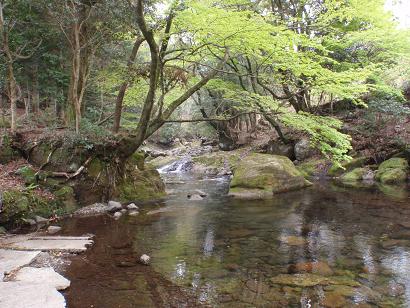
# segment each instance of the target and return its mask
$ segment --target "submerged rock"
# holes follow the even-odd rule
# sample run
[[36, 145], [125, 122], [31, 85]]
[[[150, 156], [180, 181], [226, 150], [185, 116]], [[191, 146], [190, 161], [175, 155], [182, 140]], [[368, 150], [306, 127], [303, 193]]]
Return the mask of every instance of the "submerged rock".
[[281, 238], [280, 236], [280, 241], [290, 246], [302, 246], [306, 244], [307, 243], [305, 238], [297, 236], [282, 236]]
[[328, 285], [329, 283], [329, 279], [325, 277], [319, 275], [311, 274], [295, 274], [293, 275], [289, 274], [281, 274], [279, 275], [274, 277], [270, 279], [273, 284], [277, 284], [290, 286], [305, 287], [312, 287], [318, 285]]
[[230, 185], [230, 195], [239, 197], [247, 196], [251, 198], [252, 194], [259, 198], [266, 198], [271, 197], [276, 193], [286, 192], [303, 188], [311, 185], [295, 167], [293, 163], [286, 157], [273, 155], [252, 153], [241, 161], [236, 170]]
[[293, 264], [288, 267], [288, 271], [290, 274], [297, 273], [311, 273], [318, 274], [324, 276], [329, 276], [333, 275], [333, 271], [327, 263], [322, 261], [318, 261], [316, 262], [304, 262]]

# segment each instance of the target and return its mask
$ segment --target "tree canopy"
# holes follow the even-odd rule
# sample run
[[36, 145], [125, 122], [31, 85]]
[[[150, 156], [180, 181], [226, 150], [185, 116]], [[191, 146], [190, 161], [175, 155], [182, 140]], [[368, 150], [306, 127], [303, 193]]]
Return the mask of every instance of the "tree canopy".
[[[204, 116], [220, 122], [239, 114], [258, 113], [268, 121], [285, 141], [282, 130], [288, 128], [310, 135], [314, 145], [337, 164], [349, 158], [350, 137], [341, 131], [343, 123], [329, 115], [320, 114], [321, 107], [329, 103], [332, 107], [346, 101], [364, 108], [375, 98], [385, 98], [384, 103], [399, 106], [403, 105], [402, 84], [409, 79], [408, 65], [410, 54], [410, 36], [408, 30], [399, 29], [391, 13], [385, 10], [383, 0], [181, 0], [158, 1], [66, 0], [61, 1], [27, 0], [0, 0], [2, 46], [0, 63], [2, 72], [0, 83], [3, 100], [3, 114], [11, 105], [12, 131], [28, 121], [33, 112], [39, 114], [35, 120], [46, 122], [46, 126], [71, 126], [79, 133], [87, 127], [105, 127], [115, 134], [127, 132], [133, 152], [149, 137], [169, 121], [176, 121], [175, 111], [188, 101], [196, 100]], [[212, 96], [218, 103], [211, 105], [198, 98], [202, 96], [209, 100]], [[16, 108], [25, 106], [25, 116], [18, 115]]]

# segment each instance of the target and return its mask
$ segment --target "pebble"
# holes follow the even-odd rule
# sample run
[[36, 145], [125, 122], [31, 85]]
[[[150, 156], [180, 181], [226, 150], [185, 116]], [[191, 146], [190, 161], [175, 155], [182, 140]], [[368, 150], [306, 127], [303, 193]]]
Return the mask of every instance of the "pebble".
[[58, 232], [62, 229], [60, 226], [50, 226], [47, 228], [47, 232], [50, 234], [54, 234]]
[[145, 254], [143, 254], [140, 258], [140, 262], [145, 265], [149, 265], [150, 264], [150, 260], [151, 260], [150, 256], [149, 256]]

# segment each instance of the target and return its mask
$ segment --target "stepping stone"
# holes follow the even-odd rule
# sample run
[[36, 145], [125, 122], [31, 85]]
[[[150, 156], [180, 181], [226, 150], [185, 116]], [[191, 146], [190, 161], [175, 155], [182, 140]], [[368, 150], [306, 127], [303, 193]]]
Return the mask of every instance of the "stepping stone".
[[0, 282], [0, 307], [5, 308], [65, 308], [66, 304], [64, 296], [53, 287], [46, 285], [41, 285], [20, 281], [11, 281], [9, 282]]
[[58, 236], [39, 236], [27, 235], [25, 236], [15, 236], [9, 237], [5, 239], [0, 239], [0, 248], [7, 249], [17, 250], [36, 251], [36, 250], [43, 251], [56, 251], [69, 252], [76, 253], [86, 251], [87, 246], [94, 244], [90, 237], [80, 237]]
[[6, 250], [0, 249], [0, 281], [4, 280], [4, 274], [7, 274], [13, 271], [29, 264], [40, 254], [40, 251], [20, 251]]
[[70, 286], [70, 281], [56, 272], [55, 272], [53, 268], [49, 267], [42, 268], [28, 267], [23, 267], [18, 271], [12, 279], [12, 281], [26, 282], [28, 283], [40, 285], [42, 288], [44, 284], [58, 290], [64, 290]]

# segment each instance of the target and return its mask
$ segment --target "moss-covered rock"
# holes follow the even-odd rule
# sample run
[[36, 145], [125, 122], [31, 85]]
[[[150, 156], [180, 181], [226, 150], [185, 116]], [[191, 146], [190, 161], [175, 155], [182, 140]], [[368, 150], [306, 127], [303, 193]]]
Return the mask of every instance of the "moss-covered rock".
[[151, 200], [160, 198], [165, 196], [165, 186], [157, 170], [153, 169], [149, 169], [141, 170], [134, 168], [134, 170], [127, 171], [123, 179], [118, 183], [117, 188], [115, 194], [122, 202], [141, 201]]
[[328, 170], [328, 174], [331, 176], [339, 176], [348, 171], [352, 171], [354, 169], [364, 167], [368, 161], [368, 158], [364, 157], [358, 157], [346, 162], [341, 163], [342, 168], [335, 165], [334, 165]]
[[20, 157], [20, 156], [19, 152], [15, 150], [12, 146], [12, 140], [10, 136], [8, 135], [0, 135], [0, 164], [5, 164]]
[[384, 171], [388, 169], [397, 169], [395, 168], [402, 169], [408, 169], [409, 165], [406, 159], [402, 158], [392, 158], [388, 160], [387, 160], [380, 164], [378, 171]]
[[379, 166], [375, 176], [376, 180], [384, 184], [397, 184], [405, 182], [407, 178], [407, 174], [409, 165], [406, 159], [402, 158], [392, 158], [385, 161]]
[[90, 177], [96, 178], [100, 175], [104, 168], [104, 164], [100, 159], [96, 158], [94, 158], [90, 163], [87, 168], [88, 173]]
[[145, 153], [143, 152], [136, 152], [128, 159], [129, 163], [130, 163], [136, 166], [140, 170], [144, 170], [145, 168]]
[[356, 168], [351, 171], [344, 174], [340, 178], [342, 182], [355, 182], [362, 181], [363, 177], [368, 171], [366, 168]]
[[307, 179], [309, 179], [315, 176], [326, 174], [326, 171], [331, 164], [331, 162], [325, 159], [315, 159], [308, 161], [301, 164], [295, 167], [302, 173], [302, 175]]
[[61, 188], [54, 192], [54, 194], [57, 199], [64, 207], [65, 211], [69, 212], [74, 211], [77, 207], [77, 203], [75, 197], [74, 189], [71, 187], [66, 185], [61, 187]]
[[17, 225], [21, 222], [23, 218], [31, 218], [37, 215], [44, 217], [48, 217], [54, 214], [61, 214], [64, 212], [61, 208], [61, 204], [54, 200], [50, 200], [40, 195], [33, 191], [27, 191], [11, 190], [3, 193], [3, 203], [2, 210], [0, 214], [0, 225]]
[[309, 186], [311, 183], [304, 178], [301, 172], [296, 169], [294, 165], [287, 157], [274, 155], [262, 154], [258, 154], [254, 153], [249, 155], [242, 160], [237, 167], [230, 185], [230, 194], [239, 197], [246, 195], [255, 194], [255, 196], [264, 197], [272, 196], [275, 193], [280, 193], [300, 189]]
[[15, 172], [15, 173], [21, 176], [24, 180], [27, 186], [28, 185], [33, 184], [37, 182], [36, 173], [34, 169], [32, 167], [28, 166], [24, 166], [20, 168]]
[[383, 172], [377, 172], [376, 177], [377, 180], [384, 184], [391, 184], [402, 183], [406, 181], [407, 177], [407, 171], [402, 169], [396, 168], [392, 169], [388, 169]]

